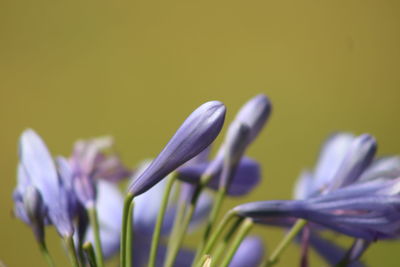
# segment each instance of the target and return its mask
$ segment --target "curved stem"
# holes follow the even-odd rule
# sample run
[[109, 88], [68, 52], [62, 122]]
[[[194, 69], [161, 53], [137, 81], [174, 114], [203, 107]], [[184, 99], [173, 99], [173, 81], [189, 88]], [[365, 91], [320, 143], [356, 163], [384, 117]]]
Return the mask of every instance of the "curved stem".
[[175, 181], [176, 177], [173, 173], [169, 179], [166, 186], [163, 196], [160, 209], [159, 210], [155, 227], [153, 234], [150, 253], [149, 262], [148, 266], [151, 267], [155, 267], [155, 264], [158, 246], [159, 241], [161, 232], [162, 225], [164, 217], [167, 207], [169, 196], [173, 185]]
[[253, 223], [252, 219], [248, 218], [246, 218], [241, 224], [239, 231], [237, 235], [231, 245], [227, 253], [227, 255], [220, 266], [223, 267], [227, 267], [231, 261], [237, 250], [240, 245], [251, 229], [253, 225]]
[[[127, 249], [126, 251], [127, 227], [129, 218], [129, 214], [131, 203], [132, 202], [134, 197], [133, 195], [128, 193], [125, 199], [124, 203], [122, 219], [121, 233], [120, 244], [120, 265], [121, 267], [125, 267], [126, 265], [126, 255]], [[131, 220], [129, 221], [132, 221], [132, 217]]]
[[128, 217], [127, 221], [126, 240], [126, 267], [132, 267], [132, 254], [133, 256], [132, 249], [134, 235], [133, 230], [133, 219], [134, 205], [134, 201], [132, 201], [129, 206]]
[[280, 256], [283, 252], [290, 244], [297, 235], [303, 228], [307, 223], [307, 221], [303, 219], [298, 219], [294, 226], [289, 231], [278, 245], [277, 247], [272, 253], [270, 257], [266, 262], [265, 265], [266, 267], [270, 267], [276, 264], [279, 260]]

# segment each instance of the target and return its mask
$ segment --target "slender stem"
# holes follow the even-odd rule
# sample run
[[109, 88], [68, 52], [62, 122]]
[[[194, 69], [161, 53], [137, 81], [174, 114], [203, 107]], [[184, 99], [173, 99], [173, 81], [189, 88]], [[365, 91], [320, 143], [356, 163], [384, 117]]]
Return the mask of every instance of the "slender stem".
[[64, 241], [65, 241], [68, 252], [69, 257], [71, 262], [74, 267], [78, 267], [80, 266], [79, 263], [76, 252], [74, 242], [72, 235], [64, 237]]
[[200, 253], [203, 249], [207, 240], [211, 234], [212, 228], [218, 216], [224, 197], [226, 193], [226, 189], [224, 188], [220, 188], [217, 193], [216, 200], [214, 201], [212, 209], [210, 215], [208, 219], [207, 225], [201, 242], [197, 249], [195, 257], [194, 262], [197, 262], [201, 254]]
[[303, 219], [299, 219], [278, 245], [276, 249], [274, 250], [269, 258], [265, 264], [266, 267], [270, 267], [274, 265], [279, 261], [279, 257], [283, 252], [290, 244], [297, 235], [303, 228], [307, 223], [307, 221]]
[[124, 203], [122, 219], [121, 235], [120, 242], [120, 265], [121, 267], [125, 267], [126, 265], [126, 252], [127, 252], [126, 248], [127, 228], [129, 216], [128, 217], [131, 203], [132, 202], [134, 197], [132, 194], [128, 193], [125, 199]]
[[234, 235], [241, 224], [244, 218], [239, 218], [241, 219], [236, 220], [232, 226], [231, 227], [229, 231], [225, 236], [222, 242], [219, 242], [216, 249], [211, 253], [213, 256], [213, 262], [217, 263], [219, 261], [220, 257], [225, 250], [226, 252], [226, 248], [228, 245], [228, 243], [232, 237]]
[[93, 205], [93, 206], [87, 209], [87, 210], [89, 217], [90, 224], [93, 230], [94, 235], [95, 249], [95, 255], [97, 266], [102, 267], [104, 266], [104, 262], [103, 257], [101, 244], [100, 233], [98, 217], [97, 212], [95, 205]]
[[132, 258], [133, 252], [132, 254], [133, 237], [134, 239], [133, 227], [134, 201], [132, 201], [129, 206], [128, 217], [127, 221], [126, 238], [126, 267], [132, 267]]
[[181, 227], [177, 235], [176, 241], [172, 242], [172, 246], [168, 252], [167, 259], [164, 266], [168, 267], [172, 267], [173, 266], [180, 248], [184, 240], [185, 235], [191, 219], [193, 215], [195, 208], [195, 204], [191, 203], [188, 208], [188, 210], [185, 216], [181, 225]]
[[89, 242], [85, 242], [82, 247], [84, 252], [85, 252], [86, 257], [90, 266], [91, 267], [96, 267], [98, 266], [96, 262], [95, 253], [92, 244]]
[[39, 248], [49, 267], [55, 267], [55, 265], [53, 259], [50, 254], [45, 243], [43, 242], [39, 242]]
[[181, 229], [181, 224], [183, 220], [185, 212], [186, 205], [186, 201], [184, 200], [179, 200], [178, 205], [177, 212], [175, 216], [174, 221], [173, 227], [171, 233], [169, 237], [168, 244], [168, 248], [172, 247], [173, 242], [177, 239], [177, 237], [180, 227]]
[[171, 191], [173, 185], [176, 179], [176, 175], [172, 174], [169, 179], [166, 186], [163, 196], [156, 223], [153, 235], [150, 253], [149, 262], [148, 266], [151, 267], [155, 267], [155, 264], [158, 246], [161, 232], [162, 225], [164, 217], [167, 207], [168, 201]]
[[235, 218], [238, 220], [242, 219], [240, 217], [236, 217], [235, 213], [230, 211], [231, 212], [226, 213], [225, 215], [219, 224], [217, 228], [210, 237], [205, 245], [204, 249], [203, 250], [200, 254], [200, 255], [209, 254], [213, 248], [215, 246], [216, 242], [224, 230], [231, 220]]
[[203, 241], [206, 242], [210, 234], [211, 234], [212, 228], [217, 218], [221, 208], [223, 201], [224, 198], [226, 194], [226, 189], [224, 188], [222, 188], [218, 190], [217, 196], [215, 201], [213, 204], [212, 210], [209, 217], [206, 230], [204, 234]]
[[227, 253], [227, 255], [224, 259], [221, 265], [218, 265], [222, 267], [227, 267], [231, 261], [237, 250], [243, 240], [247, 235], [251, 229], [253, 225], [253, 223], [252, 219], [248, 218], [246, 218], [241, 224], [239, 231], [237, 235], [233, 241]]

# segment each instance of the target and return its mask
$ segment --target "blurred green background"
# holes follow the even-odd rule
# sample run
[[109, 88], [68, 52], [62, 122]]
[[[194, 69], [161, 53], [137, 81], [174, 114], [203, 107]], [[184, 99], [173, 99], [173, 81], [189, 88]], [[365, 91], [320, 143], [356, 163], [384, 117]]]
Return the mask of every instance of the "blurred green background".
[[[272, 98], [275, 110], [269, 124], [247, 154], [260, 160], [263, 166], [264, 181], [251, 196], [226, 202], [225, 209], [244, 201], [291, 197], [293, 183], [301, 170], [314, 164], [322, 140], [333, 131], [344, 130], [359, 134], [367, 131], [378, 137], [380, 155], [400, 153], [399, 135], [400, 93], [400, 1], [329, 1], [157, 1], [4, 1], [0, 3], [0, 119], [1, 123], [0, 156], [1, 187], [0, 202], [0, 259], [8, 266], [44, 266], [29, 228], [11, 216], [12, 204], [11, 196], [15, 181], [17, 139], [22, 131], [31, 126], [44, 138], [53, 153], [68, 155], [75, 139], [107, 134], [115, 136], [118, 148], [125, 162], [132, 166], [145, 157], [155, 156], [187, 115], [202, 102], [215, 99], [223, 101], [228, 107], [228, 122], [242, 104], [255, 94], [263, 92]], [[370, 266], [398, 266], [396, 254], [400, 248], [400, 242], [383, 242], [373, 246], [365, 257]], [[49, 231], [49, 240], [52, 252], [61, 266], [67, 263], [55, 231]], [[283, 231], [258, 227], [256, 231], [264, 236], [269, 248], [273, 248], [282, 236]], [[279, 266], [297, 266], [298, 248], [292, 246]], [[312, 266], [323, 266], [322, 261], [313, 255]], [[345, 244], [350, 240], [339, 238]]]

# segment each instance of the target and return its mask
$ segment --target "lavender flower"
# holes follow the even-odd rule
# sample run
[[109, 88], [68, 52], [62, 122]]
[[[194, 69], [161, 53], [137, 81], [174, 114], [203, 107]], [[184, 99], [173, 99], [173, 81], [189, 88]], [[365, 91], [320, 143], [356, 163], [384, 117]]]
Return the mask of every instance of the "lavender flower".
[[[241, 196], [247, 194], [251, 191], [258, 185], [261, 178], [261, 168], [260, 164], [256, 161], [252, 159], [247, 157], [243, 157], [239, 162], [237, 166], [231, 182], [228, 187], [227, 190], [228, 195], [233, 196]], [[200, 179], [202, 175], [207, 169], [211, 163], [205, 159], [203, 162], [199, 162], [195, 164], [189, 164], [182, 167], [177, 170], [178, 176], [179, 179], [188, 183], [196, 184], [200, 183]], [[214, 190], [218, 190], [220, 182], [221, 173], [221, 169], [213, 175], [210, 181], [207, 186]]]
[[72, 177], [75, 194], [79, 200], [86, 208], [94, 205], [94, 202], [96, 198], [96, 186], [95, 184], [98, 179], [102, 179], [112, 181], [117, 181], [130, 175], [130, 171], [125, 168], [116, 154], [105, 155], [104, 150], [112, 148], [113, 144], [113, 139], [110, 137], [104, 137], [87, 140], [80, 140], [75, 143], [73, 154], [70, 160], [70, 166], [72, 173]]
[[228, 267], [244, 267], [242, 266], [251, 267], [255, 267], [260, 266], [262, 260], [264, 255], [265, 249], [263, 243], [259, 237], [251, 236], [244, 239], [240, 245]]
[[[40, 212], [40, 217], [45, 215], [45, 221], [54, 224], [61, 236], [69, 236], [73, 234], [72, 216], [70, 212], [68, 196], [63, 185], [58, 176], [56, 167], [46, 146], [40, 137], [33, 131], [33, 130], [29, 129], [21, 134], [19, 149], [20, 162], [18, 176], [18, 184], [14, 194], [14, 199], [16, 203], [17, 216], [29, 223], [33, 217], [39, 217], [38, 213], [34, 216], [35, 212]], [[22, 207], [20, 202], [30, 194], [27, 190], [31, 190], [32, 195], [29, 198], [35, 197], [34, 203], [39, 206]]]
[[225, 106], [220, 102], [216, 101], [212, 101], [204, 104], [198, 108], [187, 118], [159, 155], [155, 158], [151, 164], [143, 173], [140, 177], [133, 181], [129, 188], [129, 192], [134, 195], [139, 195], [145, 192], [178, 167], [198, 154], [210, 145], [218, 135], [222, 127], [225, 116]]

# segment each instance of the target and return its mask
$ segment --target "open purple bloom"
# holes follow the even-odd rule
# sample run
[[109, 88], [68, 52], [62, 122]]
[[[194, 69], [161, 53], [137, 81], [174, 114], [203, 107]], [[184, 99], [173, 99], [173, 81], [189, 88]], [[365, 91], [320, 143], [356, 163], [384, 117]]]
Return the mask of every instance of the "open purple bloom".
[[18, 176], [18, 184], [14, 194], [14, 199], [16, 200], [17, 212], [17, 216], [23, 219], [29, 218], [30, 211], [26, 209], [21, 211], [20, 201], [26, 196], [28, 188], [35, 191], [36, 198], [41, 207], [36, 207], [33, 209], [46, 210], [46, 215], [45, 220], [52, 223], [57, 229], [61, 236], [68, 236], [73, 234], [72, 216], [70, 212], [68, 196], [62, 182], [59, 178], [54, 162], [46, 146], [43, 141], [34, 131], [29, 129], [23, 132], [20, 139], [19, 152], [20, 162]]
[[222, 103], [218, 101], [211, 101], [202, 105], [193, 112], [184, 122], [159, 155], [153, 161], [147, 169], [136, 179], [132, 183], [129, 188], [129, 192], [134, 195], [139, 195], [145, 192], [178, 167], [198, 154], [210, 145], [217, 136], [222, 128], [224, 121], [226, 109]]
[[320, 196], [303, 200], [275, 201], [256, 202], [240, 205], [234, 209], [241, 216], [251, 217], [258, 221], [262, 222], [264, 218], [277, 217], [302, 218], [330, 229], [352, 237], [364, 239], [370, 241], [398, 237], [400, 230], [400, 178], [390, 180], [379, 180], [351, 185]]

